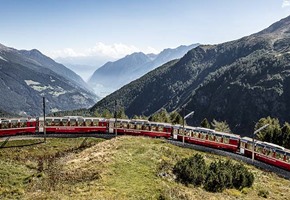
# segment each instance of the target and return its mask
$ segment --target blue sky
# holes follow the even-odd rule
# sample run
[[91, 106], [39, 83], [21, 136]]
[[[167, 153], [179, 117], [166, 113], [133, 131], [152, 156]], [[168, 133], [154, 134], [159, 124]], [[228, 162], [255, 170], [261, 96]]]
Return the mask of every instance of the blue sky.
[[193, 43], [212, 44], [220, 43], [239, 38], [261, 30], [290, 14], [290, 0], [143, 0], [24, 0], [0, 0], [0, 43], [19, 49], [37, 49], [54, 58], [59, 57], [76, 57], [97, 56], [107, 58], [118, 58], [135, 51], [156, 52], [168, 47], [172, 48], [183, 44], [188, 45]]

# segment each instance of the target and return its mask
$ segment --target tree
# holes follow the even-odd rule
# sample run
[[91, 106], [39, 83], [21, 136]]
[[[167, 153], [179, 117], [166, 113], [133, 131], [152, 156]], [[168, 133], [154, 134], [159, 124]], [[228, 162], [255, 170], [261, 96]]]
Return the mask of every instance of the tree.
[[119, 109], [117, 113], [117, 118], [124, 119], [128, 119], [128, 117], [125, 113], [125, 109], [123, 107]]
[[211, 128], [210, 124], [207, 119], [208, 118], [204, 118], [200, 125], [202, 125], [200, 126], [206, 128], [210, 129]]
[[113, 117], [113, 115], [108, 109], [104, 109], [102, 113], [102, 117], [107, 118], [108, 119]]
[[287, 122], [286, 121], [281, 130], [282, 132], [282, 138], [283, 144], [282, 144], [284, 147], [289, 149], [290, 147], [290, 124]]
[[281, 145], [283, 144], [283, 142], [281, 138], [282, 137], [282, 133], [279, 121], [277, 118], [272, 118], [269, 116], [266, 118], [262, 118], [257, 122], [255, 126], [255, 130], [257, 130], [263, 126], [267, 124], [269, 124], [269, 126], [257, 133], [257, 138], [260, 140], [269, 142]]
[[158, 122], [162, 122], [169, 123], [171, 122], [170, 117], [167, 111], [165, 110], [167, 109], [162, 108], [162, 109], [150, 116], [149, 120], [151, 121]]
[[222, 132], [232, 133], [231, 132], [230, 128], [227, 122], [226, 121], [222, 121], [220, 122], [214, 119], [213, 118], [213, 122], [210, 124], [213, 126], [214, 130]]
[[172, 124], [183, 124], [183, 120], [182, 116], [176, 111], [174, 111], [170, 113], [170, 120]]
[[101, 117], [101, 114], [97, 111], [99, 110], [95, 110], [93, 114], [94, 117]]

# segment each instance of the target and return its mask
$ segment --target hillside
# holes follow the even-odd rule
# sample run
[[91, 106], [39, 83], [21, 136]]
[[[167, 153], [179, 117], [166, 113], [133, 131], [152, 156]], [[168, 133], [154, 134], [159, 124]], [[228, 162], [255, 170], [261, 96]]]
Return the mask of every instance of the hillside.
[[141, 52], [131, 54], [124, 57], [116, 61], [107, 63], [95, 71], [88, 82], [89, 85], [94, 88], [96, 94], [101, 96], [105, 96], [111, 93], [132, 81], [142, 76], [152, 70], [171, 60], [175, 59], [180, 58], [188, 51], [193, 48], [199, 44], [194, 44], [187, 46], [183, 45], [178, 47], [174, 49], [165, 49], [157, 55], [153, 54], [145, 54]]
[[98, 98], [94, 93], [89, 90], [85, 82], [76, 74], [62, 65], [55, 62], [51, 59], [42, 54], [37, 50], [26, 51], [22, 50], [20, 51], [0, 44], [0, 90], [2, 95], [0, 101], [0, 108], [4, 111], [24, 115], [39, 115], [42, 111], [42, 97], [45, 96], [47, 100], [47, 112], [51, 112], [59, 110], [67, 110], [88, 107], [94, 104]]
[[191, 185], [187, 186], [175, 181], [172, 172], [172, 168], [178, 160], [188, 157], [198, 153], [204, 156], [207, 163], [220, 159], [228, 159], [218, 156], [199, 152], [174, 146], [162, 140], [139, 137], [132, 137], [124, 136], [105, 141], [93, 138], [59, 139], [48, 139], [46, 144], [36, 144], [40, 140], [17, 141], [10, 141], [5, 147], [24, 144], [33, 146], [7, 148], [0, 151], [0, 199], [7, 199], [101, 199], [221, 199], [264, 199], [261, 195], [266, 194], [269, 199], [286, 199], [289, 195], [290, 181], [281, 178], [271, 173], [262, 171], [250, 166], [246, 166], [255, 176], [254, 186], [242, 190], [228, 189], [221, 193], [215, 193], [207, 192], [201, 187], [196, 188]]
[[290, 48], [289, 44], [290, 38], [290, 16], [274, 24], [262, 31], [252, 35], [233, 41], [216, 45], [202, 45], [195, 48], [190, 51], [182, 58], [168, 63], [147, 74], [139, 79], [127, 85], [96, 104], [91, 110], [101, 109], [108, 106], [113, 111], [114, 101], [117, 99], [120, 106], [124, 107], [127, 114], [130, 116], [143, 114], [148, 116], [157, 111], [161, 108], [165, 108], [169, 111], [176, 110], [180, 110], [182, 105], [186, 105], [186, 110], [190, 111], [195, 110], [194, 118], [186, 120], [188, 124], [198, 126], [205, 117], [209, 119], [227, 120], [234, 132], [244, 135], [251, 134], [255, 122], [261, 118], [267, 116], [278, 117], [281, 122], [290, 120], [289, 109], [290, 111], [290, 67], [289, 63], [290, 59]]

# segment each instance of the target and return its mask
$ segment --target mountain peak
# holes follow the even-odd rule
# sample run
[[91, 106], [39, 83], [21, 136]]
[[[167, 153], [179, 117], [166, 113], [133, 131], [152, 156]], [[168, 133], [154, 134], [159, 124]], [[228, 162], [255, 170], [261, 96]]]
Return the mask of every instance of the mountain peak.
[[289, 16], [285, 18], [284, 18], [277, 22], [271, 25], [267, 28], [261, 31], [260, 33], [263, 34], [268, 34], [277, 32], [281, 33], [288, 34], [290, 33], [290, 16]]

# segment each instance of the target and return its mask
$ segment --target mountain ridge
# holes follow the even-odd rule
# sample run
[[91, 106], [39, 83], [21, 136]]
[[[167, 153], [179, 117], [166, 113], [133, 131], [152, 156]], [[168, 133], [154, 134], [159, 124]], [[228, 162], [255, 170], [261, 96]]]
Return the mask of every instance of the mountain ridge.
[[50, 112], [61, 110], [67, 110], [88, 107], [94, 104], [98, 97], [93, 93], [76, 81], [68, 77], [73, 73], [77, 78], [78, 76], [64, 66], [54, 62], [53, 60], [44, 55], [39, 50], [33, 50], [29, 51], [23, 50], [19, 50], [1, 45], [0, 50], [0, 89], [3, 97], [0, 100], [0, 109], [4, 111], [14, 113], [20, 115], [38, 115], [42, 113], [41, 103], [43, 95], [48, 102], [47, 111]]
[[186, 52], [199, 44], [193, 44], [188, 46], [182, 45], [174, 49], [168, 48], [162, 51], [157, 55], [153, 55], [151, 54], [147, 55], [141, 52], [136, 52], [126, 56], [116, 61], [112, 62], [108, 62], [104, 65], [96, 70], [88, 82], [90, 86], [95, 87], [96, 94], [99, 94], [99, 90], [100, 91], [108, 89], [107, 93], [112, 92], [130, 82], [138, 78], [157, 67], [171, 60], [182, 57]]
[[172, 111], [175, 110], [180, 111], [183, 106], [188, 110], [194, 110], [195, 114], [192, 119], [187, 120], [189, 124], [197, 126], [204, 118], [222, 120], [227, 120], [233, 131], [243, 135], [248, 134], [253, 130], [254, 122], [269, 115], [273, 117], [277, 117], [282, 121], [289, 121], [290, 117], [286, 112], [290, 110], [290, 105], [287, 100], [290, 96], [290, 87], [286, 85], [290, 82], [290, 61], [289, 46], [290, 36], [289, 32], [290, 17], [287, 17], [259, 32], [242, 38], [237, 40], [215, 45], [201, 45], [187, 52], [181, 59], [170, 62], [156, 69], [137, 80], [123, 87], [119, 90], [105, 98], [92, 107], [91, 111], [105, 107], [113, 108], [114, 103], [113, 99], [118, 99], [120, 106], [124, 107], [126, 112], [130, 116], [135, 115], [150, 115], [162, 108]]

